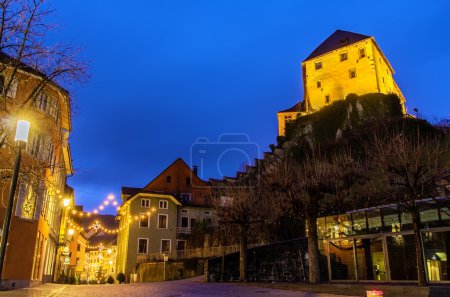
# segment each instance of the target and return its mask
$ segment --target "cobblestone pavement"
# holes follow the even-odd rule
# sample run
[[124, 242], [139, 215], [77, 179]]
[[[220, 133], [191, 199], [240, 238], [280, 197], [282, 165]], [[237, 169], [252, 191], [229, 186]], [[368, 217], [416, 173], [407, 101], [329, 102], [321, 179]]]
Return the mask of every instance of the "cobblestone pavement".
[[4, 292], [0, 292], [0, 297], [6, 296], [17, 297], [41, 297], [45, 296], [52, 297], [116, 297], [120, 296], [129, 297], [140, 296], [163, 297], [257, 297], [266, 297], [270, 296], [283, 297], [343, 297], [337, 295], [310, 293], [295, 291], [271, 289], [254, 286], [248, 286], [239, 284], [227, 283], [206, 283], [202, 282], [202, 278], [194, 278], [185, 280], [125, 285], [66, 285], [46, 284], [33, 288]]

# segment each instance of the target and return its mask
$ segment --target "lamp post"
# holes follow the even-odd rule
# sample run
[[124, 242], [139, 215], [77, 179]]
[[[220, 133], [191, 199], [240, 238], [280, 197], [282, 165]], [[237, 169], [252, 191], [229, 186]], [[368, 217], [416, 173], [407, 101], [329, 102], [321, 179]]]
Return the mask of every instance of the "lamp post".
[[16, 188], [19, 175], [19, 171], [21, 159], [21, 149], [26, 146], [28, 140], [28, 136], [30, 125], [29, 121], [19, 120], [17, 124], [15, 139], [14, 139], [18, 147], [10, 188], [2, 231], [2, 236], [0, 250], [0, 283], [3, 278], [3, 267], [6, 251], [10, 226], [11, 222], [11, 217], [14, 201]]

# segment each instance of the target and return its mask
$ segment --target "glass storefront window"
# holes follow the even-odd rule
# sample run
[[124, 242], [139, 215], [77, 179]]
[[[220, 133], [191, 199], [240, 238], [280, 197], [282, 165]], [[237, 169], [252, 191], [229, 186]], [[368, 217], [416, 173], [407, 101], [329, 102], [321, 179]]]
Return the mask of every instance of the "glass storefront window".
[[358, 269], [358, 278], [361, 280], [375, 280], [384, 281], [387, 279], [386, 268], [384, 258], [383, 246], [382, 242], [382, 238], [366, 238], [364, 239], [357, 239], [356, 242], [357, 267]]
[[318, 237], [319, 239], [323, 239], [327, 238], [327, 231], [325, 217], [322, 217], [317, 219], [317, 227]]
[[352, 213], [353, 229], [354, 234], [363, 234], [367, 233], [366, 214], [365, 210], [360, 212], [358, 212]]
[[399, 207], [401, 222], [401, 231], [410, 230], [412, 230], [412, 217], [408, 210], [400, 208]]
[[435, 204], [433, 203], [425, 203], [427, 204], [423, 204], [419, 207], [421, 208], [420, 215], [422, 226], [420, 227], [424, 228], [428, 228], [432, 227], [437, 226], [439, 225], [439, 221], [438, 210]]
[[353, 240], [342, 240], [329, 241], [329, 251], [331, 270], [332, 280], [356, 280], [356, 277], [354, 264], [353, 245]]
[[368, 223], [368, 228], [371, 234], [372, 233], [377, 233], [382, 231], [382, 227], [381, 218], [380, 209], [372, 209], [367, 211]]
[[326, 220], [327, 230], [330, 236], [330, 238], [339, 238], [346, 237], [352, 234], [351, 225], [350, 214], [342, 214], [344, 215], [326, 217]]
[[450, 226], [450, 211], [449, 207], [443, 207], [438, 211], [440, 212], [441, 222], [443, 225]]
[[430, 281], [448, 281], [449, 279], [450, 268], [447, 260], [450, 255], [450, 230], [445, 232], [423, 232], [423, 241], [427, 271], [428, 277]]
[[383, 217], [384, 226], [383, 228], [385, 232], [399, 232], [400, 230], [400, 223], [399, 219], [397, 206], [391, 206], [387, 207], [383, 207], [381, 210]]
[[417, 280], [417, 269], [416, 256], [414, 242], [414, 235], [395, 235], [386, 237], [387, 243], [389, 262], [390, 271], [392, 280]]

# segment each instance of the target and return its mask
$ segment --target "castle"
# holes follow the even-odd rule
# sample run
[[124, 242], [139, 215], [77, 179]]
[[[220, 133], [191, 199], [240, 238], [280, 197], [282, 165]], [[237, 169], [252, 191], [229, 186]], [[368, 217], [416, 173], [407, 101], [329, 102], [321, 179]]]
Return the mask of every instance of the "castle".
[[404, 105], [405, 99], [401, 91], [393, 78], [394, 70], [385, 56], [375, 41], [374, 37], [341, 30], [337, 30], [316, 48], [302, 63], [302, 80], [304, 93], [303, 102], [299, 102], [290, 108], [277, 113], [279, 132], [279, 136], [284, 136], [286, 122], [294, 120], [300, 116], [317, 111], [334, 101], [344, 99], [349, 94], [353, 93], [359, 95], [370, 93], [396, 94], [400, 98], [404, 113], [406, 113]]

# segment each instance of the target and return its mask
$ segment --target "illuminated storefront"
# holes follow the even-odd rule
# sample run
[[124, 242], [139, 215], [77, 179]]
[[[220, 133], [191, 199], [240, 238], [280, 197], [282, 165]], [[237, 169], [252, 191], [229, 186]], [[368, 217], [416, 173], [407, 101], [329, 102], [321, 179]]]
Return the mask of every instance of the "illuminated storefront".
[[[417, 280], [417, 268], [411, 216], [399, 206], [394, 205], [358, 210], [339, 215], [318, 218], [319, 245], [321, 253], [321, 265], [327, 267], [326, 275], [322, 276], [332, 281], [413, 281]], [[444, 199], [440, 198], [438, 203], [431, 199], [421, 201], [421, 224], [425, 264], [429, 281], [434, 282], [449, 281], [450, 268], [446, 259], [450, 256], [450, 212], [447, 206], [450, 202], [449, 198]]]

